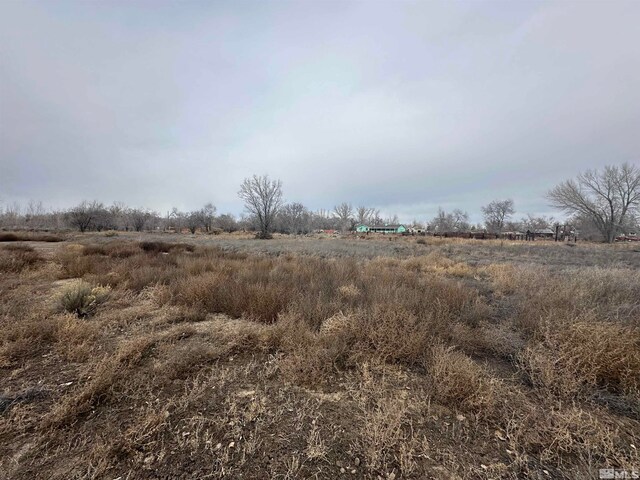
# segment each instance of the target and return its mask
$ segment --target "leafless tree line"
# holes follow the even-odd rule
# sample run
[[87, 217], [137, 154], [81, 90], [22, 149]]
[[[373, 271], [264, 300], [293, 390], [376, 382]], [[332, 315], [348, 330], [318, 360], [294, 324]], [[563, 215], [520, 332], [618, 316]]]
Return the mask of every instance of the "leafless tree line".
[[[272, 232], [304, 234], [319, 230], [349, 231], [361, 224], [372, 226], [398, 224], [397, 216], [383, 218], [379, 209], [362, 205], [355, 207], [349, 202], [339, 203], [330, 210], [312, 211], [299, 202], [285, 203], [283, 199], [282, 183], [267, 176], [253, 175], [241, 184], [238, 195], [244, 201], [247, 214], [238, 218], [231, 214], [217, 214], [217, 208], [210, 202], [198, 210], [183, 213], [175, 207], [164, 215], [144, 208], [131, 208], [120, 202], [107, 206], [97, 201], [84, 201], [68, 210], [47, 210], [41, 202], [32, 201], [23, 207], [16, 203], [0, 206], [0, 229], [58, 230], [71, 227], [82, 232], [113, 230], [138, 231], [200, 231], [208, 233], [231, 232], [242, 229], [257, 231], [260, 238], [269, 238]], [[407, 226], [434, 232], [459, 232], [479, 230], [492, 233], [537, 231], [568, 222], [581, 231], [583, 237], [590, 235], [612, 242], [621, 232], [637, 231], [639, 227], [640, 205], [640, 170], [637, 166], [626, 163], [619, 166], [607, 166], [602, 171], [590, 170], [557, 185], [548, 194], [549, 203], [568, 215], [562, 222], [552, 217], [528, 215], [518, 220], [514, 219], [515, 207], [512, 199], [495, 200], [481, 207], [484, 224], [470, 224], [468, 212], [457, 209], [448, 212], [440, 208], [434, 218], [425, 223], [413, 222]]]

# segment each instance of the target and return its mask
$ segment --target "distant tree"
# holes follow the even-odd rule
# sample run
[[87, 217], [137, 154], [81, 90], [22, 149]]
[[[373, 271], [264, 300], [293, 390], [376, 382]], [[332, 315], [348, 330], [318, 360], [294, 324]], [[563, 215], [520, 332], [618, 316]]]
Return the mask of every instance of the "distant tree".
[[111, 213], [104, 205], [100, 203], [95, 209], [94, 213], [94, 217], [92, 222], [92, 226], [95, 230], [99, 231], [108, 230], [112, 230], [117, 228], [115, 220]]
[[291, 234], [297, 234], [304, 233], [309, 230], [310, 214], [306, 208], [300, 203], [295, 202], [283, 206], [278, 215], [280, 227], [284, 232]]
[[16, 201], [11, 204], [5, 206], [2, 212], [2, 226], [7, 227], [13, 228], [17, 228], [19, 221], [21, 218], [21, 206]]
[[334, 218], [330, 216], [328, 210], [321, 209], [317, 211], [310, 214], [310, 228], [317, 230], [322, 230], [334, 228], [338, 227]]
[[362, 225], [366, 224], [371, 223], [372, 215], [375, 211], [373, 208], [369, 208], [364, 206], [359, 206], [356, 210], [356, 220], [357, 224]]
[[45, 226], [46, 218], [46, 210], [43, 205], [42, 201], [38, 201], [30, 200], [27, 206], [26, 211], [24, 217], [24, 222], [31, 228], [42, 228]]
[[436, 215], [432, 220], [430, 224], [432, 230], [439, 232], [445, 232], [464, 231], [469, 230], [470, 226], [468, 221], [469, 217], [468, 213], [458, 209], [453, 210], [453, 212], [448, 213], [439, 207]]
[[195, 211], [189, 213], [185, 215], [185, 222], [187, 227], [192, 234], [195, 234], [199, 226], [201, 226], [203, 222], [201, 211]]
[[372, 225], [381, 225], [385, 223], [380, 214], [380, 210], [376, 209], [372, 209], [372, 211], [370, 215]]
[[150, 220], [151, 216], [150, 212], [142, 209], [130, 209], [128, 212], [129, 221], [131, 225], [136, 232], [141, 232], [144, 228], [148, 221]]
[[547, 217], [545, 216], [535, 216], [531, 214], [526, 214], [528, 215], [520, 220], [519, 229], [524, 230], [529, 230], [533, 231], [540, 230], [548, 228], [553, 228], [557, 222], [552, 216]]
[[624, 229], [625, 222], [636, 215], [640, 206], [640, 168], [627, 162], [619, 166], [607, 166], [602, 170], [590, 170], [578, 175], [576, 179], [566, 180], [549, 191], [548, 195], [551, 205], [562, 210], [567, 213], [579, 215], [593, 223], [607, 242], [612, 243], [615, 239], [616, 235]]
[[248, 213], [255, 216], [260, 230], [258, 238], [266, 239], [271, 238], [271, 233], [274, 221], [282, 205], [282, 184], [280, 180], [271, 180], [268, 175], [259, 176], [255, 175], [244, 180], [237, 195], [245, 202], [245, 207]]
[[340, 230], [344, 231], [348, 230], [352, 227], [353, 215], [354, 212], [351, 204], [344, 202], [334, 207], [333, 212], [334, 217], [337, 219]]
[[130, 226], [130, 216], [131, 210], [122, 202], [115, 202], [106, 210], [108, 210], [116, 229], [128, 230]]
[[165, 224], [165, 228], [173, 229], [177, 233], [181, 232], [186, 221], [186, 214], [180, 211], [174, 206], [171, 211], [167, 213]]
[[507, 199], [505, 200], [496, 200], [491, 202], [487, 205], [482, 207], [482, 213], [483, 213], [487, 230], [493, 233], [502, 233], [506, 221], [515, 213], [514, 204], [512, 199]]
[[256, 216], [246, 213], [242, 213], [238, 219], [237, 218], [236, 224], [238, 229], [244, 231], [260, 231], [260, 226]]
[[226, 232], [232, 232], [237, 230], [238, 228], [237, 222], [235, 218], [232, 214], [223, 214], [217, 217], [216, 222], [217, 227], [221, 229]]
[[211, 232], [213, 228], [214, 224], [216, 211], [216, 207], [211, 203], [207, 203], [199, 212], [200, 220], [202, 226], [206, 232]]
[[396, 225], [399, 223], [399, 219], [397, 214], [394, 214], [384, 219], [383, 223], [386, 225]]
[[84, 201], [67, 211], [65, 217], [68, 224], [83, 233], [93, 227], [97, 217], [104, 208], [101, 203], [94, 201], [92, 202]]

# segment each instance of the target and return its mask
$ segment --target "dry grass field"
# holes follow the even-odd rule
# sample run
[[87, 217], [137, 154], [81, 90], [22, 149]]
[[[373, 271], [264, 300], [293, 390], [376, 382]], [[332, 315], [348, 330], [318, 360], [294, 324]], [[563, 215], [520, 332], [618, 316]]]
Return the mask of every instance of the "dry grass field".
[[640, 253], [635, 245], [559, 244], [423, 238], [280, 238], [262, 242], [242, 235], [110, 234], [69, 235], [64, 242], [42, 241], [36, 236], [0, 243], [0, 479], [289, 478], [406, 478], [519, 479], [598, 478], [599, 467], [640, 468]]

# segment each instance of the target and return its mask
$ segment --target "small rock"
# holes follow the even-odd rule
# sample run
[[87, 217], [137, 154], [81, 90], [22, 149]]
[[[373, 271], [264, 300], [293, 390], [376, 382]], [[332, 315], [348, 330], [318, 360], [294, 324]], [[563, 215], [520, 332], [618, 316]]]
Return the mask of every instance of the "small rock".
[[233, 441], [231, 442], [230, 442], [228, 447], [231, 448], [235, 447], [235, 442]]
[[352, 469], [351, 472], [351, 474], [356, 474], [356, 469]]
[[395, 480], [396, 476], [395, 472], [391, 472], [388, 476], [388, 480]]
[[356, 467], [360, 465], [360, 461], [359, 457], [356, 457], [354, 461], [354, 463]]
[[345, 468], [341, 467], [340, 469], [340, 473], [344, 473], [343, 474], [346, 472]]
[[222, 443], [218, 443], [215, 448], [217, 449], [215, 450], [220, 450], [218, 449], [222, 448]]

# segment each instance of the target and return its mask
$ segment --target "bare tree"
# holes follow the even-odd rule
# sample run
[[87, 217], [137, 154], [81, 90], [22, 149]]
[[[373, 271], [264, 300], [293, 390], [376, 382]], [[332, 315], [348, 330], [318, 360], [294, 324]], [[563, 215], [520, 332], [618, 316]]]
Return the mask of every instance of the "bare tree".
[[300, 203], [295, 202], [284, 206], [283, 206], [279, 214], [279, 223], [282, 230], [288, 233], [296, 235], [308, 231], [310, 220], [310, 212]]
[[453, 210], [453, 212], [447, 213], [440, 207], [436, 216], [431, 221], [430, 226], [436, 231], [440, 233], [446, 232], [465, 231], [470, 228], [469, 221], [468, 223], [469, 217], [468, 213], [458, 209]]
[[78, 205], [69, 210], [66, 214], [66, 219], [70, 226], [77, 228], [80, 232], [84, 232], [92, 227], [100, 211], [104, 208], [102, 204], [96, 201], [92, 202], [83, 201]]
[[212, 231], [215, 218], [216, 208], [210, 201], [199, 211], [201, 223], [207, 233]]
[[6, 206], [2, 214], [2, 226], [6, 227], [17, 228], [18, 221], [21, 216], [21, 207], [16, 201], [11, 204]]
[[30, 200], [27, 207], [24, 217], [24, 221], [31, 228], [43, 228], [46, 220], [46, 210], [42, 202], [43, 201], [38, 201]]
[[185, 217], [185, 222], [187, 227], [192, 234], [195, 234], [199, 226], [203, 225], [203, 221], [201, 211], [195, 211], [188, 213]]
[[621, 231], [630, 216], [637, 214], [640, 203], [640, 168], [625, 162], [620, 166], [606, 166], [602, 171], [590, 170], [578, 175], [576, 179], [566, 180], [555, 187], [547, 194], [552, 205], [568, 213], [578, 214], [591, 220], [603, 236], [607, 242], [612, 243], [615, 239], [617, 233]]
[[359, 206], [356, 210], [356, 222], [361, 225], [365, 224], [370, 223], [374, 209], [363, 206]]
[[177, 233], [181, 233], [184, 225], [185, 221], [186, 214], [179, 211], [176, 207], [172, 207], [171, 211], [167, 213], [165, 224], [165, 228], [173, 229]]
[[533, 231], [540, 230], [553, 227], [557, 223], [555, 219], [551, 216], [547, 217], [543, 216], [539, 216], [537, 217], [531, 214], [527, 214], [527, 216], [523, 218], [520, 223], [520, 229], [527, 229]]
[[395, 225], [399, 224], [399, 218], [397, 214], [394, 214], [389, 216], [384, 219], [384, 224], [387, 225]]
[[481, 209], [485, 219], [486, 228], [493, 233], [501, 233], [507, 220], [515, 213], [513, 199], [507, 199], [505, 200], [497, 200], [493, 201]]
[[151, 217], [150, 212], [142, 209], [131, 209], [128, 213], [129, 221], [130, 219], [131, 224], [136, 232], [141, 232]]
[[108, 207], [109, 214], [111, 215], [113, 223], [114, 223], [117, 229], [121, 229], [128, 230], [129, 226], [130, 216], [131, 210], [122, 202], [115, 201], [112, 205]]
[[217, 217], [216, 222], [217, 227], [227, 232], [232, 232], [238, 229], [238, 225], [236, 220], [232, 214], [222, 214]]
[[337, 219], [339, 223], [340, 230], [346, 231], [351, 228], [351, 223], [353, 219], [353, 208], [351, 204], [344, 202], [339, 205], [335, 206], [333, 210], [333, 214]]
[[384, 220], [382, 218], [380, 214], [380, 210], [378, 209], [372, 209], [371, 216], [370, 214], [371, 222], [374, 225], [380, 225], [384, 224]]
[[275, 218], [282, 205], [282, 184], [280, 180], [271, 180], [268, 175], [259, 176], [255, 175], [244, 180], [240, 187], [239, 196], [245, 203], [245, 207], [248, 212], [256, 217], [260, 231], [257, 238], [267, 239], [271, 237], [271, 232]]

